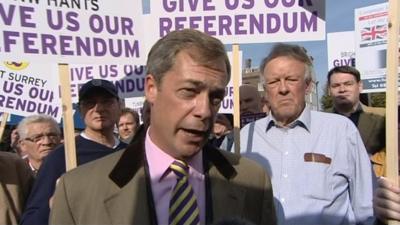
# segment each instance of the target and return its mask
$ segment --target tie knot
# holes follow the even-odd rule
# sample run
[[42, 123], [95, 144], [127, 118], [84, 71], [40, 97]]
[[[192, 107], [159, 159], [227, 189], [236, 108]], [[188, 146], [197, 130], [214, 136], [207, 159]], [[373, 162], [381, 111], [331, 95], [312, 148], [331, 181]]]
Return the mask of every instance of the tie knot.
[[170, 166], [171, 170], [180, 178], [181, 178], [188, 175], [188, 172], [189, 168], [186, 162], [179, 160], [175, 160]]

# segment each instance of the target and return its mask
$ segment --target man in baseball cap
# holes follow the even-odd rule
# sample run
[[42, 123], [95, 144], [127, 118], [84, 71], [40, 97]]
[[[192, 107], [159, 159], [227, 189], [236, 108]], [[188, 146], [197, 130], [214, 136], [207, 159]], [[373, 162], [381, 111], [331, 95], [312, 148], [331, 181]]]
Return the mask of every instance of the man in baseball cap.
[[[79, 91], [79, 109], [84, 122], [86, 126], [83, 132], [75, 138], [78, 165], [100, 158], [121, 149], [125, 148], [127, 145], [116, 138], [113, 132], [121, 111], [117, 89], [114, 84], [109, 81], [100, 79], [93, 79], [84, 84]], [[26, 209], [21, 220], [21, 224], [48, 224], [48, 220], [50, 211], [49, 201], [52, 197], [54, 192], [57, 179], [65, 172], [65, 160], [64, 145], [62, 145], [50, 153], [42, 165], [27, 203]]]
[[98, 90], [103, 91], [118, 99], [119, 99], [118, 92], [115, 86], [112, 82], [106, 80], [100, 79], [92, 79], [83, 85], [79, 91], [79, 101], [86, 97], [87, 94], [93, 93]]

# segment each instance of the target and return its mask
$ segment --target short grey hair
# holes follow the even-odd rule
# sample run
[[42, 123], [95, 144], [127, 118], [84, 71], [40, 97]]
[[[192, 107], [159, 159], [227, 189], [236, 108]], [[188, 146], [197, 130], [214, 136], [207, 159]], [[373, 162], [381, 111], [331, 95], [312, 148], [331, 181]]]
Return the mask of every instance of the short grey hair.
[[19, 135], [21, 140], [27, 138], [28, 132], [28, 128], [27, 128], [30, 124], [37, 123], [49, 123], [55, 128], [58, 135], [61, 135], [61, 131], [59, 126], [57, 122], [50, 116], [43, 114], [35, 114], [37, 115], [32, 115], [24, 118], [24, 119], [20, 121], [17, 127], [17, 131]]
[[283, 43], [279, 43], [275, 45], [274, 45], [270, 53], [262, 60], [259, 70], [260, 68], [261, 81], [265, 82], [264, 77], [262, 76], [265, 68], [268, 63], [274, 59], [280, 57], [290, 57], [301, 62], [305, 64], [305, 81], [308, 83], [312, 81], [314, 73], [314, 70], [311, 58], [308, 55], [305, 48], [301, 46], [297, 45]]
[[168, 34], [156, 42], [151, 49], [149, 53], [146, 67], [147, 69], [147, 74], [153, 75], [156, 81], [157, 85], [161, 84], [162, 79], [165, 73], [169, 71], [174, 66], [177, 54], [185, 50], [186, 50], [190, 57], [198, 63], [204, 66], [211, 68], [215, 67], [215, 63], [217, 60], [224, 59], [226, 67], [228, 82], [230, 78], [231, 69], [228, 57], [224, 46], [221, 41], [209, 35], [199, 31], [190, 29], [183, 29], [185, 30], [174, 31]]

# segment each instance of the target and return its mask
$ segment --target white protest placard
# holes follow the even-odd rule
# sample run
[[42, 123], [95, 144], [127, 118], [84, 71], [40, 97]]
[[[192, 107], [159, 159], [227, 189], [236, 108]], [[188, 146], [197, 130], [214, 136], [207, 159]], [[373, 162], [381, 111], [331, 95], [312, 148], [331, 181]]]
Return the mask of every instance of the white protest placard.
[[50, 71], [57, 71], [57, 64], [47, 64], [23, 62], [14, 62], [9, 61], [0, 63], [0, 111], [22, 116], [28, 116], [34, 114], [46, 114], [51, 116], [59, 122], [61, 120], [62, 112], [59, 91], [59, 81], [58, 76], [52, 75]]
[[108, 80], [114, 83], [118, 91], [119, 97], [122, 98], [140, 97], [144, 96], [144, 88], [146, 72], [145, 70], [145, 66], [141, 65], [124, 64], [100, 64], [96, 65], [70, 64], [71, 97], [73, 102], [78, 102], [78, 96], [79, 90], [83, 84], [93, 79], [103, 79]]
[[30, 61], [65, 63], [128, 63], [143, 64], [147, 53], [144, 48], [142, 27], [142, 1], [132, 0], [107, 1], [91, 0], [83, 0], [65, 1], [61, 0], [41, 1], [27, 1], [1, 0], [0, 5], [0, 59], [8, 61]]
[[387, 2], [366, 7], [355, 9], [355, 31], [356, 33], [355, 38], [356, 66], [359, 70], [361, 74], [361, 79], [363, 83], [363, 90], [366, 92], [381, 92], [386, 90], [386, 66], [387, 44], [388, 14], [389, 6]]
[[145, 99], [145, 97], [143, 96], [141, 97], [136, 97], [126, 98], [124, 99], [125, 107], [130, 108], [136, 111], [140, 111], [142, 109]]
[[159, 38], [164, 36], [171, 31], [187, 28], [196, 29], [204, 32], [216, 37], [226, 44], [259, 43], [271, 42], [292, 41], [325, 40], [325, 0], [294, 0], [290, 1], [284, 0], [184, 0], [152, 0], [150, 3], [150, 9], [145, 21], [147, 24], [146, 40], [150, 46]]
[[[229, 82], [225, 89], [225, 96], [222, 102], [218, 113], [228, 113], [233, 114], [234, 106], [234, 95], [233, 80], [232, 75], [233, 73], [231, 71], [231, 77]], [[228, 52], [228, 57], [232, 68], [232, 64], [233, 60], [232, 57], [232, 52]], [[240, 50], [239, 55], [239, 62], [242, 62], [242, 53]], [[240, 64], [240, 71], [239, 73], [241, 76], [242, 72], [242, 67]], [[240, 82], [239, 85], [241, 85], [242, 77], [239, 78]]]
[[327, 42], [328, 64], [328, 71], [334, 67], [339, 66], [355, 66], [355, 48], [354, 35], [354, 31], [348, 31], [344, 32], [327, 33]]
[[125, 107], [130, 108], [134, 110], [139, 114], [140, 121], [141, 125], [143, 122], [142, 118], [143, 118], [142, 114], [143, 112], [142, 110], [145, 99], [145, 97], [133, 97], [129, 98], [125, 98], [124, 100], [125, 104]]

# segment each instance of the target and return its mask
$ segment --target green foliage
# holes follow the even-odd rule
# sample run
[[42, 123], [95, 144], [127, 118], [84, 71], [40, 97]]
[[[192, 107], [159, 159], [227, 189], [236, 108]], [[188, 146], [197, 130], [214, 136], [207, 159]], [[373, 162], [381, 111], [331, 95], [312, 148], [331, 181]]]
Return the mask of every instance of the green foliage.
[[322, 109], [322, 111], [327, 111], [327, 109], [333, 108], [333, 101], [332, 97], [328, 95], [328, 90], [326, 85], [324, 88], [324, 93], [320, 100]]
[[[369, 93], [365, 95], [363, 103], [366, 105], [368, 105], [374, 107], [386, 107], [386, 96], [385, 92], [381, 92], [377, 93]], [[324, 89], [324, 94], [321, 98], [320, 102], [321, 102], [322, 111], [325, 111], [333, 107], [333, 102], [332, 97], [328, 95], [328, 92], [326, 86]]]
[[371, 93], [370, 96], [371, 94], [370, 98], [371, 102], [370, 101], [371, 106], [376, 107], [386, 107], [386, 96], [385, 92], [381, 92], [377, 93]]

